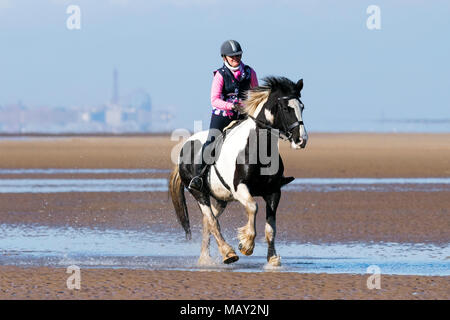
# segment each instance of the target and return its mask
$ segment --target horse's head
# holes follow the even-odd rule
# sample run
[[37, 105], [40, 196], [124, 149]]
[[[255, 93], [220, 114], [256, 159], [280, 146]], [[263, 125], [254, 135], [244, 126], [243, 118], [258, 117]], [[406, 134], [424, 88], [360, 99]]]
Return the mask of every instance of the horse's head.
[[[257, 118], [275, 128], [291, 142], [291, 147], [295, 149], [305, 148], [308, 138], [308, 136], [303, 121], [302, 114], [304, 106], [300, 99], [303, 86], [303, 78], [296, 83], [284, 77], [269, 77], [264, 79], [265, 83], [263, 86], [257, 88], [256, 91], [263, 92], [264, 90], [268, 93], [263, 105], [257, 112]], [[249, 96], [251, 97], [251, 91]]]

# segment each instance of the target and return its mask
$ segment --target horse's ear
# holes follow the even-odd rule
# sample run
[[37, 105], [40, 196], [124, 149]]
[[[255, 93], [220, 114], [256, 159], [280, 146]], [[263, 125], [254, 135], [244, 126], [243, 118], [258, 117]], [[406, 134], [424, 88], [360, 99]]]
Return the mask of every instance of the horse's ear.
[[303, 79], [300, 79], [296, 84], [296, 88], [299, 93], [300, 93], [303, 87]]

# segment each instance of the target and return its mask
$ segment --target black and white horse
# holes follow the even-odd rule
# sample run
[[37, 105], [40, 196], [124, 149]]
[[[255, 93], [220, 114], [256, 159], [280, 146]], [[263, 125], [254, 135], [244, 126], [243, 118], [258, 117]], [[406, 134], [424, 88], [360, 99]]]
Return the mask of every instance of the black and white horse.
[[[249, 90], [243, 103], [245, 107], [241, 111], [247, 115], [246, 119], [231, 124], [224, 132], [222, 142], [214, 163], [207, 168], [204, 191], [189, 190], [198, 203], [203, 216], [203, 238], [199, 263], [206, 263], [210, 262], [209, 246], [211, 233], [215, 238], [224, 263], [231, 263], [237, 261], [238, 257], [232, 247], [226, 242], [221, 233], [218, 219], [226, 207], [228, 202], [237, 200], [244, 206], [248, 216], [248, 224], [238, 229], [239, 249], [244, 255], [252, 255], [255, 244], [255, 218], [258, 208], [254, 197], [262, 196], [266, 203], [266, 214], [265, 237], [268, 244], [267, 260], [270, 265], [279, 266], [281, 260], [275, 249], [276, 213], [281, 193], [281, 187], [295, 179], [283, 177], [284, 168], [279, 152], [279, 136], [289, 141], [293, 149], [305, 148], [308, 138], [302, 117], [304, 107], [300, 99], [300, 93], [303, 87], [303, 79], [295, 83], [284, 77], [267, 77], [263, 85]], [[198, 151], [207, 138], [208, 131], [202, 131], [191, 136], [184, 144], [179, 156], [178, 163], [170, 175], [169, 189], [178, 219], [185, 231], [187, 238], [191, 237], [189, 220], [184, 191], [193, 176], [193, 161], [195, 150], [192, 146], [196, 145]]]

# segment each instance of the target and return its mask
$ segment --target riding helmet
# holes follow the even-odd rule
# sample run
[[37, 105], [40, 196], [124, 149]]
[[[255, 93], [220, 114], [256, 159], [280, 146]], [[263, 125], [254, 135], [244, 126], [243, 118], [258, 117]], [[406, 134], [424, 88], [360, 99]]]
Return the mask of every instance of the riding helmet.
[[243, 51], [242, 50], [240, 45], [237, 41], [233, 40], [228, 40], [224, 42], [221, 47], [221, 56], [232, 56], [241, 55]]

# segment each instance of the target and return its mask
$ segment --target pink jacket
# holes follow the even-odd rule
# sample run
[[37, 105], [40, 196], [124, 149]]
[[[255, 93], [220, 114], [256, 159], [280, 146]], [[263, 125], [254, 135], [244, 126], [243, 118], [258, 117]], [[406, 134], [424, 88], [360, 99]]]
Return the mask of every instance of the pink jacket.
[[[220, 114], [224, 116], [229, 116], [233, 115], [233, 103], [229, 101], [225, 101], [222, 95], [222, 90], [224, 82], [222, 75], [218, 72], [216, 72], [212, 82], [211, 93], [211, 102], [213, 109], [213, 113], [218, 115]], [[251, 79], [250, 88], [258, 86], [258, 80], [255, 71], [251, 68]], [[244, 66], [244, 65], [241, 61], [240, 68], [236, 71], [232, 72], [235, 78], [237, 79], [241, 76]]]

